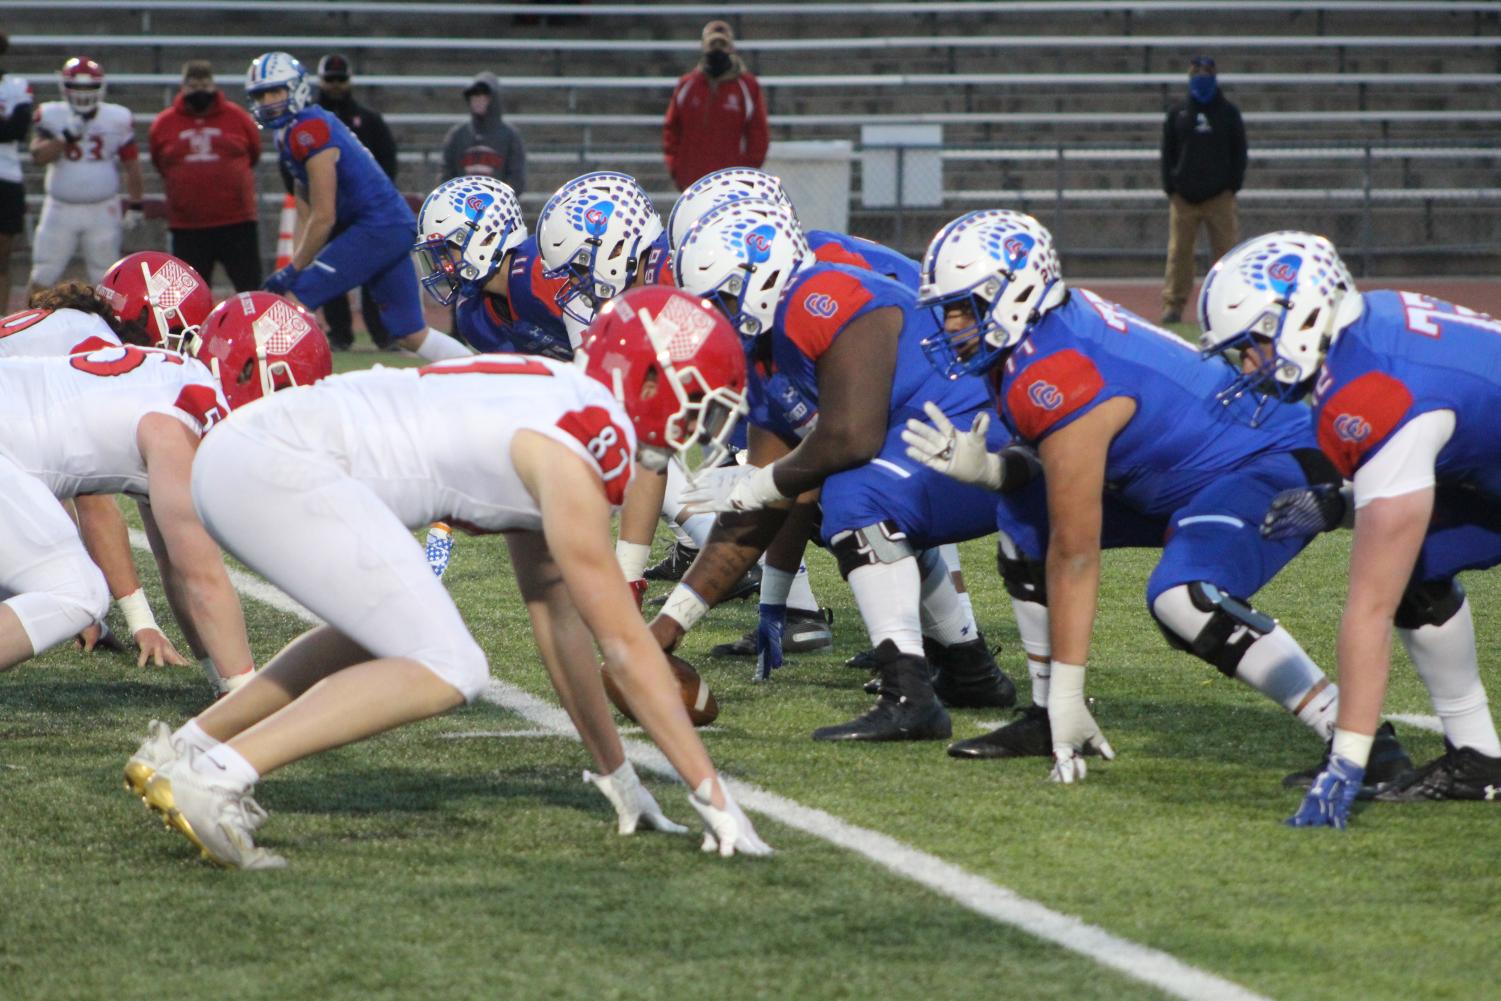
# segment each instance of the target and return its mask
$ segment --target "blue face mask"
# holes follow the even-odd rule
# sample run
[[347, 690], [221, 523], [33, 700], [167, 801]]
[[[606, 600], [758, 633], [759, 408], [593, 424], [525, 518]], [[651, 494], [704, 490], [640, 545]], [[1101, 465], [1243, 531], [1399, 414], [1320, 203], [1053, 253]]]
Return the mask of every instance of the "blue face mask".
[[1190, 75], [1189, 80], [1189, 92], [1192, 99], [1201, 104], [1207, 104], [1212, 100], [1217, 92], [1217, 77], [1213, 75]]

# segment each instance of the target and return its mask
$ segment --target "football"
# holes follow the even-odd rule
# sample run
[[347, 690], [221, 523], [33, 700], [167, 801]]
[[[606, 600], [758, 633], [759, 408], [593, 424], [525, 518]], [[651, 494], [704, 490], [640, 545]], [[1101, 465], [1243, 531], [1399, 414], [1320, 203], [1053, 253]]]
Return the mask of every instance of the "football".
[[[718, 717], [719, 709], [713, 693], [691, 664], [669, 652], [665, 657], [679, 684], [683, 702], [691, 721], [695, 727], [708, 725]], [[625, 700], [607, 672], [603, 680], [607, 695], [618, 711], [632, 722], [637, 722], [627, 706]]]

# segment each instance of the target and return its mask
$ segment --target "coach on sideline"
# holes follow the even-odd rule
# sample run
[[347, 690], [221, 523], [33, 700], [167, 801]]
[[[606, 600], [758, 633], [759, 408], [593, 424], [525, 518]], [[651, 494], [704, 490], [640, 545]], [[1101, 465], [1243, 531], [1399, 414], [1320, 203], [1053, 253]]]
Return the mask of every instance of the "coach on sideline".
[[735, 52], [733, 32], [727, 22], [717, 19], [706, 24], [702, 33], [700, 64], [679, 79], [664, 120], [663, 143], [666, 166], [680, 191], [709, 173], [735, 166], [761, 168], [768, 149], [768, 118], [758, 82]]

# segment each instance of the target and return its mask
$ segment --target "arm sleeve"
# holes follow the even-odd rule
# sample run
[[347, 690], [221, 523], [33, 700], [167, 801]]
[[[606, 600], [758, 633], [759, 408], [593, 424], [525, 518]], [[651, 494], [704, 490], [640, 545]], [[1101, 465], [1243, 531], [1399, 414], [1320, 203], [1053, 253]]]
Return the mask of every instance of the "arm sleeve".
[[1248, 163], [1248, 150], [1243, 118], [1238, 110], [1232, 107], [1231, 150], [1232, 183], [1231, 190], [1237, 192], [1242, 188]]
[[747, 116], [745, 145], [745, 154], [748, 162], [759, 169], [765, 161], [769, 144], [767, 112], [760, 87], [755, 78], [747, 73], [742, 78], [747, 85], [751, 106]]
[[1358, 510], [1374, 500], [1396, 497], [1434, 486], [1437, 456], [1452, 436], [1455, 426], [1454, 411], [1446, 409], [1426, 412], [1412, 419], [1369, 457], [1356, 473], [1354, 480], [1355, 506]]
[[0, 142], [26, 141], [32, 120], [32, 107], [30, 103], [15, 106], [7, 118], [0, 122]]
[[381, 115], [375, 112], [368, 112], [369, 118], [370, 149], [383, 172], [394, 181], [398, 171], [397, 147], [393, 134]]

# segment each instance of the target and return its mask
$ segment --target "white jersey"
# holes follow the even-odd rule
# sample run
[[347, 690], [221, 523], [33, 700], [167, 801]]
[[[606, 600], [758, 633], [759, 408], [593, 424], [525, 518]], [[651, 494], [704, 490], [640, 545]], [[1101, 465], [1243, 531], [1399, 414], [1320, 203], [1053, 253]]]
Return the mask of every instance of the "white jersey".
[[0, 319], [0, 359], [19, 357], [56, 357], [121, 345], [121, 341], [105, 321], [96, 314], [74, 309], [27, 309]]
[[533, 430], [565, 445], [599, 472], [609, 503], [619, 506], [634, 468], [635, 434], [623, 408], [606, 388], [570, 364], [532, 356], [493, 354], [450, 360], [416, 370], [382, 368], [328, 378], [313, 386], [285, 390], [239, 409], [225, 425], [263, 441], [329, 458], [370, 489], [408, 527], [417, 528], [439, 519], [471, 532], [540, 529], [541, 513], [511, 464], [510, 447], [516, 431]]
[[128, 346], [101, 349], [64, 358], [12, 358], [0, 365], [0, 450], [26, 472], [43, 481], [58, 499], [82, 494], [125, 493], [144, 498], [147, 493], [146, 467], [137, 442], [137, 425], [146, 414], [160, 413], [175, 417], [199, 436], [229, 411], [217, 381], [201, 362], [159, 349]]
[[35, 116], [38, 133], [60, 139], [65, 131], [82, 126], [82, 136], [78, 143], [69, 143], [60, 157], [47, 166], [45, 178], [45, 194], [58, 201], [75, 204], [98, 202], [118, 195], [120, 188], [118, 164], [121, 160], [134, 160], [138, 154], [134, 136], [132, 115], [125, 106], [101, 101], [96, 113], [88, 119], [79, 118], [66, 101], [51, 101], [41, 105]]
[[[8, 120], [16, 109], [34, 104], [31, 87], [25, 78], [12, 74], [5, 74], [0, 80], [0, 120]], [[22, 181], [22, 152], [20, 140], [0, 142], [0, 180], [18, 183]]]

